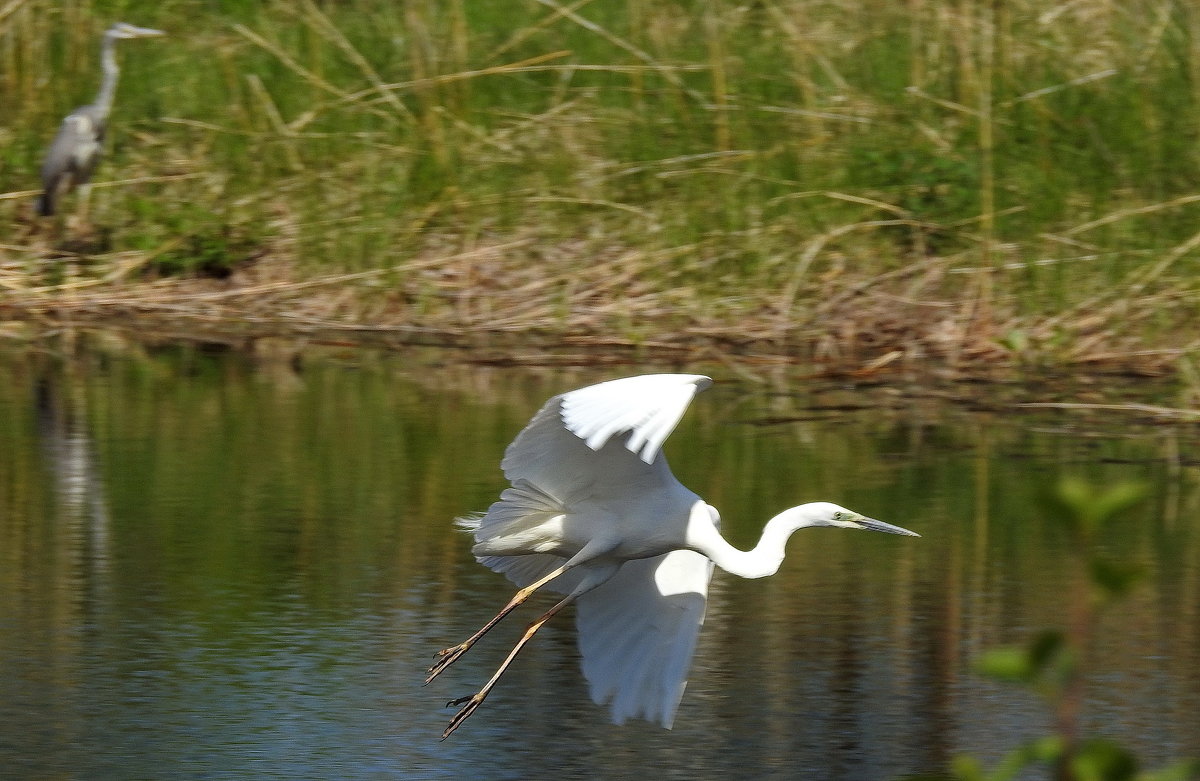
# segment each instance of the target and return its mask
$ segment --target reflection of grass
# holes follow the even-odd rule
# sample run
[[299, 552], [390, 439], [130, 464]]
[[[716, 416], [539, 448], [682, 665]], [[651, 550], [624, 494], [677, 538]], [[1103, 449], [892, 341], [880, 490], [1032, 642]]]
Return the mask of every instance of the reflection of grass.
[[[138, 182], [96, 189], [92, 217], [110, 232], [114, 250], [150, 249], [173, 238], [217, 255], [225, 236], [265, 245], [300, 277], [396, 267], [382, 305], [379, 287], [353, 291], [352, 317], [479, 329], [498, 308], [502, 320], [648, 342], [681, 328], [804, 351], [862, 369], [900, 350], [906, 357], [935, 354], [957, 361], [1018, 355], [1025, 362], [1110, 360], [1158, 369], [1178, 354], [1138, 355], [1147, 341], [1185, 348], [1184, 322], [1198, 301], [1189, 279], [1197, 210], [1194, 75], [1200, 68], [1192, 12], [1124, 13], [1096, 0], [1050, 9], [1028, 0], [996, 4], [821, 2], [490, 2], [224, 3], [222, 15], [183, 0], [161, 4], [133, 21], [171, 29], [173, 38], [125, 47], [110, 156], [97, 178]], [[111, 15], [110, 4], [32, 1], [0, 18], [0, 103], [8, 107], [0, 143], [0, 191], [32, 188], [40, 151], [63, 112], [94, 94], [96, 35]], [[487, 268], [462, 269], [453, 279], [403, 271], [408, 264], [516, 238], [527, 242]], [[0, 220], [13, 221], [19, 200], [0, 200]], [[619, 267], [599, 282], [587, 277], [595, 264]], [[178, 270], [212, 265], [178, 258]]]

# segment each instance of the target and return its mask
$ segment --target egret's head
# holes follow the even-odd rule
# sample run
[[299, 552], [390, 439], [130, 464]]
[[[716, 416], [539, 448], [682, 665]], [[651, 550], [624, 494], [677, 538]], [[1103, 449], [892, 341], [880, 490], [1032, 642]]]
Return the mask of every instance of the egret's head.
[[904, 528], [870, 518], [832, 503], [824, 502], [819, 502], [801, 506], [810, 520], [809, 526], [832, 526], [842, 528], [874, 531], [911, 536], [920, 536], [919, 534]]
[[120, 39], [125, 39], [163, 36], [167, 34], [163, 31], [155, 29], [138, 27], [124, 22], [117, 22], [106, 32], [109, 37]]

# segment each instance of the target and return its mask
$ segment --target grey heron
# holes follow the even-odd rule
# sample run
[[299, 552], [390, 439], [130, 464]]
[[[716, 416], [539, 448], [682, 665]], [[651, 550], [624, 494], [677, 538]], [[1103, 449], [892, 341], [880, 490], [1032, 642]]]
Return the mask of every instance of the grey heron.
[[432, 681], [506, 616], [542, 587], [566, 595], [530, 626], [488, 682], [476, 694], [449, 702], [450, 706], [463, 705], [442, 734], [444, 740], [476, 710], [521, 649], [547, 621], [574, 602], [583, 671], [596, 704], [608, 704], [616, 724], [635, 716], [670, 727], [682, 695], [706, 605], [708, 584], [714, 565], [745, 579], [773, 575], [783, 562], [787, 540], [797, 529], [822, 526], [920, 536], [915, 533], [824, 501], [787, 509], [767, 522], [757, 547], [745, 552], [730, 545], [720, 533], [718, 511], [675, 479], [659, 449], [697, 393], [712, 383], [702, 375], [657, 374], [615, 379], [552, 397], [507, 448], [500, 467], [511, 484], [485, 514], [459, 520], [476, 539], [472, 551], [480, 563], [504, 574], [521, 588], [497, 615], [466, 641], [440, 651], [425, 683]]
[[41, 172], [43, 191], [38, 200], [37, 209], [39, 216], [55, 215], [58, 200], [63, 193], [88, 182], [98, 161], [109, 115], [112, 108], [119, 71], [115, 51], [116, 40], [166, 35], [163, 31], [139, 27], [121, 22], [113, 25], [104, 34], [101, 55], [103, 80], [95, 102], [73, 110], [64, 120], [42, 163]]

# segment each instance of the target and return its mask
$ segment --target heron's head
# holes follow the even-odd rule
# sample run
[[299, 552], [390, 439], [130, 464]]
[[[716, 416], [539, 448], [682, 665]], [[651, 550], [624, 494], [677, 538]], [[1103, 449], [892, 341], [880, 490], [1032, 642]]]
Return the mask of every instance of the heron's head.
[[166, 32], [156, 29], [139, 27], [123, 22], [117, 22], [106, 33], [108, 36], [119, 39], [125, 39], [164, 36]]
[[868, 517], [830, 502], [817, 502], [804, 505], [797, 509], [802, 510], [808, 521], [810, 526], [830, 526], [842, 528], [875, 531], [910, 536], [921, 536], [910, 530]]

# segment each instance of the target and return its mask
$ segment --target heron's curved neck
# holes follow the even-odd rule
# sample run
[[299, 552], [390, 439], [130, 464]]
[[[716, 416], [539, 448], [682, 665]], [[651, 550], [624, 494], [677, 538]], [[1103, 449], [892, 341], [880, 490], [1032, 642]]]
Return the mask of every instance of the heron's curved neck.
[[785, 556], [785, 546], [792, 533], [804, 525], [803, 519], [797, 518], [790, 510], [771, 519], [765, 527], [758, 543], [752, 550], [743, 551], [729, 544], [721, 535], [716, 527], [710, 523], [691, 523], [688, 532], [689, 547], [706, 556], [722, 569], [737, 576], [750, 579], [766, 577], [777, 572]]
[[95, 103], [105, 117], [109, 114], [113, 104], [119, 71], [115, 53], [116, 39], [110, 35], [104, 35], [101, 57], [103, 75], [103, 81]]

